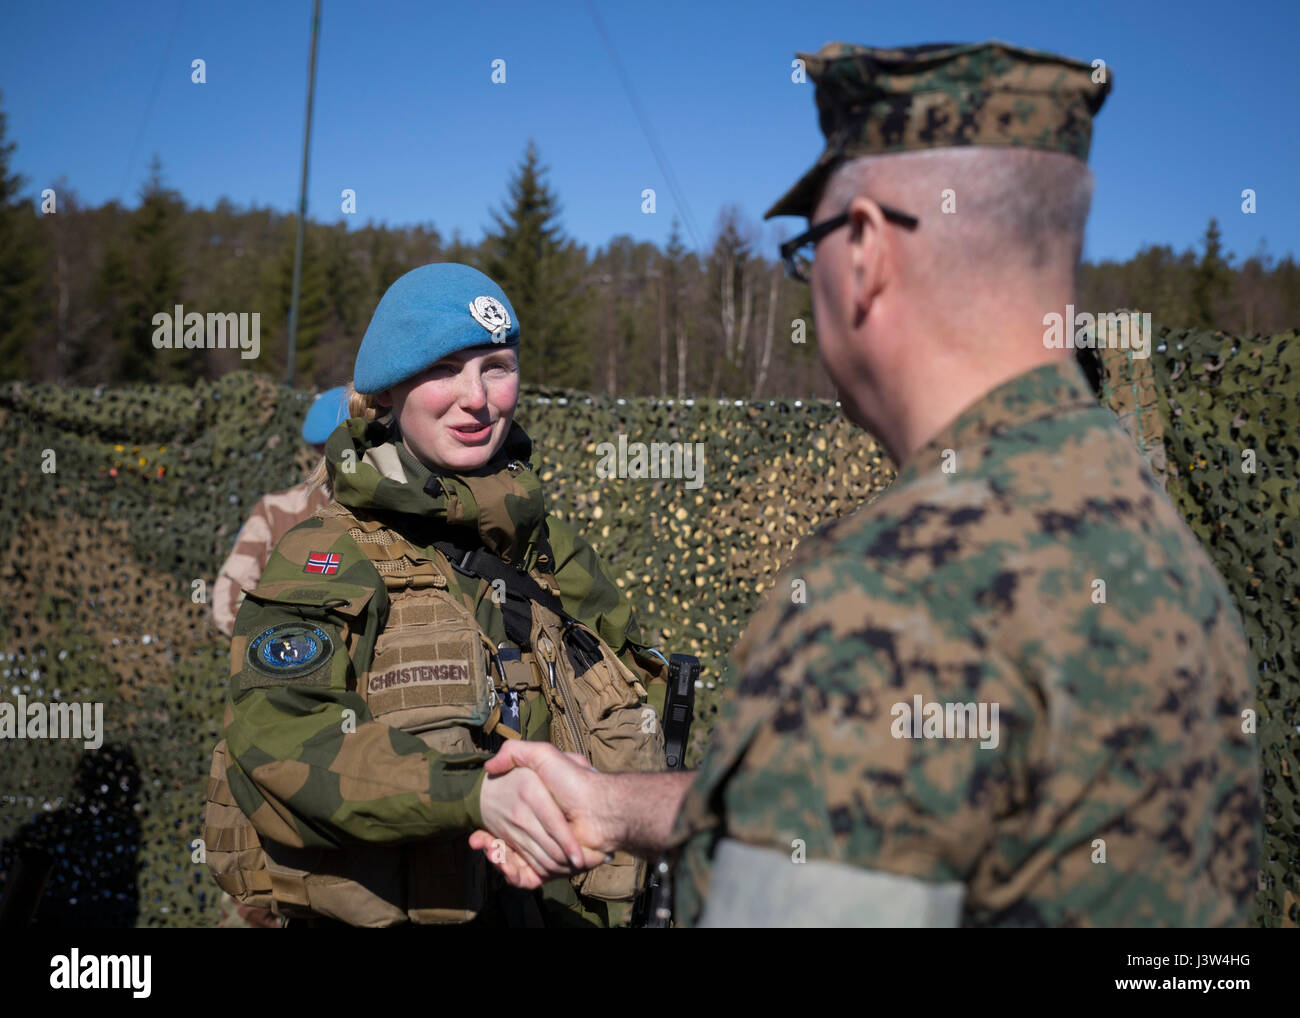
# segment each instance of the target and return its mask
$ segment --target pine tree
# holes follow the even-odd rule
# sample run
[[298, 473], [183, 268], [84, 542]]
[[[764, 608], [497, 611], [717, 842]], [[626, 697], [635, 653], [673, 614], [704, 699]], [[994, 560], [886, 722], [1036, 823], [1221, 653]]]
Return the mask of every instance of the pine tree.
[[480, 253], [476, 246], [470, 244], [461, 236], [459, 228], [455, 228], [450, 242], [443, 252], [443, 259], [448, 262], [468, 265], [477, 268], [480, 264]]
[[1273, 274], [1273, 291], [1278, 297], [1278, 302], [1281, 308], [1279, 317], [1274, 320], [1274, 324], [1261, 326], [1261, 330], [1266, 333], [1289, 327], [1293, 328], [1300, 319], [1300, 267], [1289, 253], [1278, 262]]
[[323, 265], [327, 298], [334, 324], [345, 336], [353, 338], [358, 346], [367, 321], [363, 316], [367, 282], [353, 251], [353, 238], [341, 222], [332, 228], [327, 228], [323, 254]]
[[23, 177], [9, 172], [10, 161], [17, 143], [5, 141], [6, 117], [0, 109], [0, 378], [27, 379], [33, 367], [32, 349], [48, 315], [42, 313], [44, 247], [33, 208], [19, 195], [24, 183]]
[[[126, 309], [131, 285], [127, 262], [122, 243], [107, 239], [103, 256], [96, 274], [91, 298], [98, 312], [94, 332], [100, 342], [109, 352], [109, 375], [99, 381], [117, 383], [128, 379], [126, 372], [132, 368], [126, 353], [129, 347], [131, 326]], [[85, 365], [78, 362], [74, 367], [79, 372]]]
[[399, 278], [415, 266], [404, 263], [399, 249], [403, 240], [399, 231], [391, 231], [385, 226], [375, 227], [366, 227], [369, 234], [369, 257], [372, 273], [372, 281], [373, 299], [370, 310], [373, 311], [388, 288]]
[[524, 378], [530, 382], [557, 386], [587, 388], [591, 378], [590, 354], [581, 328], [585, 310], [581, 287], [582, 272], [586, 265], [586, 253], [561, 235], [558, 200], [545, 181], [535, 145], [530, 140], [523, 162], [509, 184], [509, 197], [504, 211], [492, 213], [499, 231], [485, 239], [485, 272], [503, 288], [519, 319]]
[[153, 317], [160, 313], [173, 314], [174, 306], [182, 303], [183, 272], [179, 231], [185, 214], [185, 206], [178, 193], [164, 187], [161, 161], [155, 153], [151, 163], [149, 179], [141, 190], [141, 206], [131, 216], [130, 247], [126, 254], [128, 289], [123, 305], [123, 320], [111, 329], [125, 343], [120, 352], [120, 374], [125, 381], [170, 382], [187, 383], [204, 374], [201, 351], [176, 350], [184, 331], [184, 321], [173, 322], [173, 349], [156, 349], [153, 345]]
[[1194, 271], [1191, 288], [1193, 324], [1203, 328], [1214, 328], [1216, 324], [1216, 314], [1222, 302], [1229, 294], [1234, 274], [1221, 253], [1221, 238], [1216, 219], [1211, 217], [1203, 241], [1205, 250]]

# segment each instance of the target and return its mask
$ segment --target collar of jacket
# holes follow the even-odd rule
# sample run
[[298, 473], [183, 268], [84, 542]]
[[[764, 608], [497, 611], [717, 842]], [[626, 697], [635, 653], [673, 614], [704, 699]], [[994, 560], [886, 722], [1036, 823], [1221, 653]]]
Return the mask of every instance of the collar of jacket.
[[[1099, 409], [1098, 401], [1077, 363], [1072, 358], [1037, 367], [1003, 383], [967, 407], [924, 446], [899, 471], [894, 484], [900, 486], [943, 467], [946, 453], [982, 445], [1021, 426], [1051, 418], [1059, 418], [1078, 411]], [[958, 473], [953, 477], [960, 480], [962, 475]]]
[[473, 530], [484, 545], [509, 562], [530, 565], [544, 534], [545, 502], [541, 484], [529, 465], [533, 443], [517, 422], [513, 422], [501, 449], [481, 470], [463, 473], [432, 471], [411, 454], [393, 428], [353, 417], [339, 426], [331, 435], [326, 446], [327, 466], [336, 501], [351, 508], [382, 516], [396, 514]]

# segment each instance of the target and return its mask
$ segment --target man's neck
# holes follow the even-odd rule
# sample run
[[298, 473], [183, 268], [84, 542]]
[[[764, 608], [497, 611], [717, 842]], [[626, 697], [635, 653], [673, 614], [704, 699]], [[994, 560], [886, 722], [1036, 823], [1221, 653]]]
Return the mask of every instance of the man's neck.
[[878, 438], [900, 468], [965, 410], [1006, 382], [1038, 367], [1071, 359], [1070, 351], [1042, 347], [1041, 332], [1035, 336], [1001, 337], [979, 356], [957, 355], [916, 364], [914, 370], [892, 380], [890, 397], [878, 401], [877, 406], [891, 406], [887, 417], [874, 412], [870, 429]]

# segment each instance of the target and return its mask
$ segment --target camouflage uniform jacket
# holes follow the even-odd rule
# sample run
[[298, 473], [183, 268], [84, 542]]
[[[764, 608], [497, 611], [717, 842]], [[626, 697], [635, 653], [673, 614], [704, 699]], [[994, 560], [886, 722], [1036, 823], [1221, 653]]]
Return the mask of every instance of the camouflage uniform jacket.
[[[1217, 926], [1245, 923], [1257, 887], [1257, 750], [1242, 718], [1253, 705], [1253, 668], [1239, 616], [1223, 581], [1112, 413], [1098, 405], [1076, 365], [1064, 362], [1023, 373], [970, 406], [910, 460], [878, 500], [831, 524], [801, 544], [776, 587], [807, 594], [770, 597], [734, 650], [735, 682], [676, 823], [678, 918], [698, 923], [711, 889], [726, 875], [712, 864], [722, 844], [761, 847], [773, 860], [839, 863], [838, 872], [893, 875], [876, 886], [954, 886], [961, 898], [953, 919], [965, 925]], [[929, 705], [982, 704], [989, 738], [982, 738], [970, 711], [938, 720]]]
[[[469, 831], [482, 826], [478, 795], [489, 751], [443, 756], [412, 734], [374, 720], [355, 684], [368, 667], [377, 637], [387, 622], [388, 598], [380, 574], [338, 520], [316, 516], [296, 526], [279, 542], [262, 576], [260, 588], [246, 599], [236, 620], [225, 731], [231, 758], [228, 780], [237, 803], [261, 834], [295, 848], [325, 848], [353, 844], [390, 844]], [[553, 556], [553, 574], [566, 610], [598, 633], [648, 689], [657, 683], [660, 708], [666, 669], [641, 646], [632, 611], [594, 550], [568, 525], [546, 514], [541, 484], [527, 464], [533, 446], [516, 423], [494, 462], [473, 475], [440, 475], [442, 495], [425, 492], [430, 472], [399, 444], [388, 443], [381, 427], [353, 419], [336, 428], [325, 449], [336, 500], [349, 508], [384, 518], [432, 555], [440, 554], [411, 535], [442, 535], [450, 524], [473, 529], [483, 544], [512, 562], [534, 568], [546, 533]], [[267, 676], [247, 662], [249, 640], [279, 623], [319, 625], [337, 650], [315, 670], [286, 681]], [[464, 579], [458, 595], [496, 645], [506, 639], [500, 610], [486, 582]], [[550, 724], [530, 721], [525, 736], [545, 738]], [[343, 734], [349, 709], [356, 730]], [[318, 555], [327, 565], [309, 568], [309, 558]]]
[[323, 489], [313, 484], [303, 483], [282, 491], [266, 494], [258, 501], [249, 517], [239, 532], [232, 550], [221, 567], [214, 587], [212, 611], [215, 627], [227, 637], [232, 636], [235, 617], [241, 604], [244, 589], [256, 586], [276, 544], [293, 527], [309, 517], [329, 500]]

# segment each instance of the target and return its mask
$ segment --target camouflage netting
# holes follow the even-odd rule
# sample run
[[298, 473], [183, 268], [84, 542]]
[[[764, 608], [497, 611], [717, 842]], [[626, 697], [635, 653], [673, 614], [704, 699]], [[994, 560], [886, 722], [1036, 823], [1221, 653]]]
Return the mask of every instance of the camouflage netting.
[[[296, 432], [310, 396], [244, 373], [195, 387], [74, 390], [13, 384], [0, 391], [0, 436], [7, 490], [0, 516], [0, 634], [4, 634], [2, 699], [105, 703], [105, 747], [92, 753], [73, 740], [0, 741], [0, 879], [6, 878], [20, 847], [45, 846], [56, 864], [37, 919], [51, 925], [215, 926], [219, 893], [204, 867], [193, 862], [211, 746], [216, 743], [228, 648], [210, 624], [208, 603], [216, 571], [258, 496], [295, 483], [312, 463]], [[537, 466], [554, 512], [577, 522], [637, 601], [643, 635], [666, 650], [698, 653], [705, 669], [690, 760], [694, 762], [716, 712], [725, 654], [801, 535], [882, 491], [894, 475], [881, 450], [828, 404], [597, 399], [527, 388], [517, 416], [538, 444]], [[1296, 655], [1290, 623], [1296, 607], [1295, 492], [1288, 486], [1296, 459], [1296, 350], [1286, 336], [1237, 344], [1223, 335], [1171, 336], [1169, 353], [1144, 361], [1107, 357], [1105, 394], [1159, 470], [1167, 457], [1169, 491], [1211, 548], [1238, 598], [1260, 669], [1260, 730], [1266, 778], [1268, 835], [1259, 918], [1267, 926], [1297, 922]], [[621, 435], [635, 441], [704, 443], [705, 482], [599, 479], [596, 445]], [[1257, 451], [1257, 473], [1233, 472], [1247, 446]]]
[[1265, 926], [1300, 926], [1300, 632], [1300, 493], [1297, 489], [1297, 465], [1300, 461], [1300, 334], [1293, 331], [1271, 337], [1237, 338], [1210, 332], [1163, 333], [1164, 355], [1154, 354], [1150, 361], [1165, 434], [1168, 494], [1209, 549], [1237, 602], [1256, 664], [1258, 680], [1256, 691], [1263, 788], [1264, 835], [1257, 919]]

